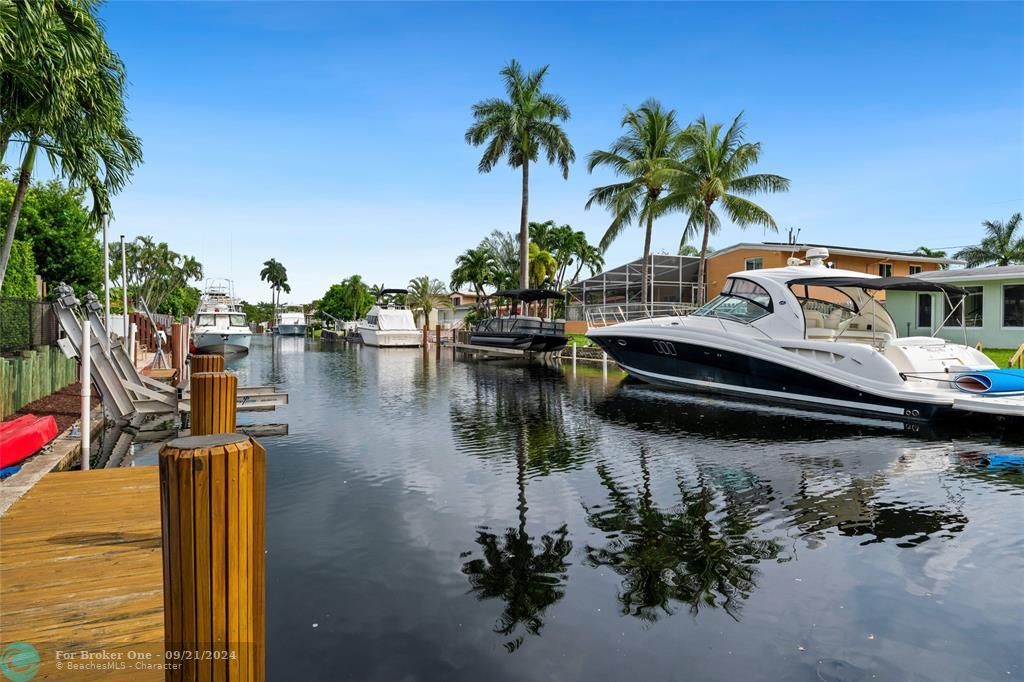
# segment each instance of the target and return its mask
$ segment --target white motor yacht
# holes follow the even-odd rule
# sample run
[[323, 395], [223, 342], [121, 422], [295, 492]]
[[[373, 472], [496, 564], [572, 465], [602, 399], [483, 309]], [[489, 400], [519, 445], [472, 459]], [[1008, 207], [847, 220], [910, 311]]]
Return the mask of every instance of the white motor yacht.
[[291, 311], [282, 311], [277, 317], [274, 327], [274, 333], [283, 336], [305, 336], [307, 329], [307, 321], [304, 313]]
[[406, 289], [384, 289], [379, 293], [377, 301], [367, 314], [365, 319], [358, 322], [357, 330], [365, 345], [380, 347], [420, 347], [422, 334], [416, 326], [412, 312], [405, 305], [398, 303], [395, 299], [408, 293]]
[[[984, 354], [969, 346], [927, 336], [899, 337], [895, 323], [876, 294], [886, 290], [939, 291], [952, 298], [963, 294], [959, 288], [912, 277], [883, 277], [826, 267], [827, 249], [811, 249], [806, 253], [809, 264], [794, 258], [788, 267], [739, 272], [729, 276], [720, 295], [690, 315], [651, 318], [589, 329], [588, 335], [633, 376], [647, 382], [692, 390], [730, 394], [760, 401], [774, 401], [856, 413], [898, 415], [913, 419], [933, 419], [952, 414], [985, 413], [1024, 418], [1024, 371], [1000, 369]], [[1002, 389], [986, 393], [986, 385], [1002, 384]]]
[[249, 352], [252, 333], [247, 323], [246, 317], [234, 295], [233, 284], [228, 280], [208, 280], [200, 305], [196, 313], [192, 335], [194, 344], [198, 353], [236, 354]]

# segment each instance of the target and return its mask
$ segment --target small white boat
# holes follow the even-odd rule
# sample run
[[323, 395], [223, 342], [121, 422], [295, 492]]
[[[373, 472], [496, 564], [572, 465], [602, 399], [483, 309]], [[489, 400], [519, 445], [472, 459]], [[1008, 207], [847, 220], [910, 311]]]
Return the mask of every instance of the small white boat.
[[961, 288], [910, 277], [882, 277], [826, 268], [827, 249], [812, 249], [807, 252], [808, 266], [798, 260], [788, 267], [738, 272], [729, 276], [720, 295], [689, 316], [656, 317], [589, 329], [587, 334], [634, 377], [647, 382], [696, 391], [725, 393], [759, 402], [770, 401], [871, 415], [894, 415], [924, 420], [978, 413], [1024, 418], [1024, 390], [983, 393], [973, 385], [995, 379], [1015, 380], [1017, 370], [1001, 370], [979, 350], [934, 337], [899, 337], [895, 322], [874, 294], [888, 290], [936, 292], [963, 300]]
[[250, 345], [252, 333], [247, 323], [246, 317], [234, 295], [233, 284], [230, 280], [208, 280], [201, 302], [194, 319], [193, 342], [198, 353], [235, 354], [248, 352]]
[[357, 330], [365, 345], [379, 347], [420, 347], [422, 334], [416, 326], [412, 311], [393, 300], [397, 296], [407, 294], [406, 289], [384, 289], [378, 296], [377, 302], [367, 314], [365, 320], [358, 321]]
[[293, 312], [285, 311], [278, 314], [274, 327], [274, 333], [283, 336], [306, 336], [307, 322], [305, 315], [301, 312]]

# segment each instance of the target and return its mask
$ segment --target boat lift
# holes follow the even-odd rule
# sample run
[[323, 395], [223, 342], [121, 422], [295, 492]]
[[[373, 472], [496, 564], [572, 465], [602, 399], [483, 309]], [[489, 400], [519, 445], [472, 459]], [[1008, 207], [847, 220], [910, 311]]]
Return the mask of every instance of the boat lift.
[[[100, 466], [115, 467], [120, 465], [132, 442], [142, 429], [145, 422], [158, 419], [175, 419], [190, 411], [190, 389], [186, 386], [176, 387], [140, 374], [122, 344], [111, 344], [108, 357], [104, 340], [110, 337], [102, 316], [102, 307], [96, 295], [91, 292], [86, 294], [84, 307], [67, 284], [61, 283], [57, 288], [56, 316], [67, 340], [64, 353], [80, 360], [84, 349], [90, 354], [90, 377], [99, 392], [104, 408], [110, 413], [113, 431], [106, 436], [100, 454]], [[288, 394], [279, 392], [272, 386], [238, 387], [236, 410], [241, 411], [269, 411], [288, 403]], [[88, 319], [91, 339], [83, 338], [80, 308]]]

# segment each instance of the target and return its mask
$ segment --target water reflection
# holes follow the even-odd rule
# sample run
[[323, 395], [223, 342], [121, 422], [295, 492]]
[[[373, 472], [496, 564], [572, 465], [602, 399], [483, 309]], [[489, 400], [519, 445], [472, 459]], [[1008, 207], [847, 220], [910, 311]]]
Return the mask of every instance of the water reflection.
[[473, 455], [501, 459], [514, 452], [518, 458], [524, 458], [529, 471], [538, 475], [578, 468], [594, 454], [597, 437], [597, 424], [590, 414], [571, 409], [561, 370], [544, 366], [502, 367], [481, 367], [471, 390], [451, 396], [450, 413], [454, 438], [461, 448]]
[[[585, 429], [570, 433], [563, 403], [564, 394], [550, 369], [531, 366], [520, 371], [503, 369], [482, 374], [486, 379], [477, 383], [475, 400], [469, 402], [453, 401], [451, 407], [452, 428], [456, 441], [470, 452], [491, 457], [515, 456], [518, 526], [497, 534], [486, 528], [479, 529], [475, 540], [483, 556], [463, 563], [462, 572], [468, 577], [471, 591], [481, 600], [498, 599], [504, 602], [504, 608], [494, 627], [496, 633], [510, 638], [504, 645], [509, 654], [519, 649], [527, 635], [540, 635], [545, 611], [563, 597], [568, 579], [569, 556], [573, 548], [566, 524], [532, 539], [527, 530], [527, 468], [534, 467], [541, 474], [578, 465], [592, 443]], [[529, 382], [540, 371], [547, 380]], [[473, 555], [471, 551], [463, 554], [463, 558]]]
[[743, 602], [756, 587], [757, 563], [778, 557], [781, 547], [775, 540], [757, 538], [751, 508], [770, 497], [771, 491], [755, 482], [743, 492], [742, 486], [715, 487], [700, 473], [695, 482], [689, 482], [680, 474], [677, 479], [679, 502], [667, 511], [659, 508], [652, 493], [646, 448], [640, 447], [641, 484], [638, 490], [629, 490], [620, 484], [605, 465], [597, 465], [597, 473], [608, 495], [608, 504], [586, 507], [588, 524], [608, 535], [608, 542], [602, 547], [586, 546], [587, 564], [596, 567], [608, 567], [622, 577], [619, 599], [623, 613], [648, 621], [674, 613], [673, 602], [685, 603], [694, 616], [703, 608], [721, 608], [738, 621]]
[[885, 487], [885, 481], [881, 476], [866, 479], [856, 479], [834, 490], [814, 492], [806, 480], [802, 481], [797, 496], [788, 506], [793, 515], [793, 522], [801, 531], [802, 535], [820, 538], [826, 530], [833, 529], [846, 537], [863, 537], [863, 545], [898, 539], [897, 547], [913, 547], [935, 537], [948, 537], [963, 530], [968, 521], [967, 517], [959, 511], [948, 511], [912, 501], [885, 499], [878, 489]]

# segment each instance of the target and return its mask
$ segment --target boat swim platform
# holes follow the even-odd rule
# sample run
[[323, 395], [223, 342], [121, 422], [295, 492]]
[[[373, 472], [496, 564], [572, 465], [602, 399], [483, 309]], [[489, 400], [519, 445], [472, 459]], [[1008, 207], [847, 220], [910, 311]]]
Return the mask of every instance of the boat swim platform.
[[28, 643], [37, 649], [41, 661], [36, 680], [163, 680], [164, 618], [159, 473], [157, 466], [48, 473], [0, 518], [0, 637], [4, 645], [13, 642]]

